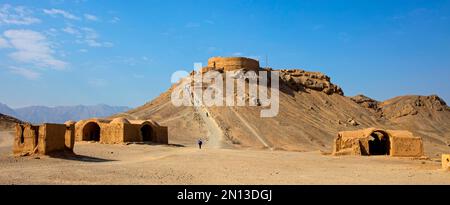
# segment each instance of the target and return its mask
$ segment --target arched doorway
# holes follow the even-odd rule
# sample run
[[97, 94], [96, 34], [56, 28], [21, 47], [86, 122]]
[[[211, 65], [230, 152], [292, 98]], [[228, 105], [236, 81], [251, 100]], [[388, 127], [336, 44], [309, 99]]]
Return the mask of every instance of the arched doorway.
[[390, 153], [390, 143], [389, 136], [387, 133], [380, 131], [375, 131], [370, 135], [369, 144], [369, 155], [389, 155]]
[[140, 130], [141, 131], [141, 135], [144, 142], [154, 141], [152, 133], [152, 127], [150, 125], [146, 124], [142, 126]]
[[90, 122], [86, 124], [83, 129], [83, 138], [84, 140], [93, 141], [100, 141], [100, 126], [96, 123], [94, 122]]

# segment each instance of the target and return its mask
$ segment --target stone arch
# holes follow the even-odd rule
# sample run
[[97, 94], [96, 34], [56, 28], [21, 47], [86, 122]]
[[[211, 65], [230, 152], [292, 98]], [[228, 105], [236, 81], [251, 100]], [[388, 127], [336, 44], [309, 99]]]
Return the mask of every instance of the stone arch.
[[140, 134], [142, 138], [142, 141], [147, 142], [155, 142], [156, 140], [156, 136], [154, 135], [153, 128], [150, 123], [143, 123], [141, 127], [140, 128]]
[[91, 121], [92, 122], [87, 122], [83, 127], [82, 132], [82, 136], [83, 140], [94, 141], [100, 141], [101, 133], [101, 128], [99, 124], [97, 122]]
[[374, 130], [368, 135], [369, 140], [368, 142], [369, 146], [368, 153], [370, 155], [390, 155], [391, 144], [390, 136], [386, 131], [382, 130]]

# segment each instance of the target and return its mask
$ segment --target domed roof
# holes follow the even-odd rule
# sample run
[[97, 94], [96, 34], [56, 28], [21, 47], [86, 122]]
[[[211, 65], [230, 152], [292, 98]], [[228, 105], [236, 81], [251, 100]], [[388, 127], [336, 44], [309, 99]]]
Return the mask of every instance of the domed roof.
[[130, 123], [127, 119], [122, 117], [119, 117], [114, 119], [109, 123], [116, 124], [130, 124]]
[[135, 124], [142, 124], [140, 125], [147, 124], [151, 124], [155, 126], [159, 126], [159, 124], [154, 121], [150, 119], [146, 119], [148, 120], [130, 120], [130, 123]]
[[77, 127], [80, 126], [85, 123], [85, 120], [81, 120], [77, 122], [76, 122], [75, 126]]
[[71, 125], [76, 124], [76, 122], [71, 120], [67, 121], [63, 124], [67, 125]]
[[159, 125], [156, 121], [149, 119], [147, 120], [145, 120], [155, 125], [159, 126]]

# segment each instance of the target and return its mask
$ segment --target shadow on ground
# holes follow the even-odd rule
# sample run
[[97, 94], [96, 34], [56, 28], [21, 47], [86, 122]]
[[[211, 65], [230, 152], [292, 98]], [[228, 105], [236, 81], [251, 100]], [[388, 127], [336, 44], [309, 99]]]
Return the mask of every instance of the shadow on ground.
[[77, 161], [86, 162], [96, 162], [94, 163], [101, 162], [107, 162], [116, 161], [118, 160], [107, 159], [95, 157], [88, 156], [75, 154], [76, 153], [57, 153], [49, 155], [50, 157], [55, 158], [67, 160]]

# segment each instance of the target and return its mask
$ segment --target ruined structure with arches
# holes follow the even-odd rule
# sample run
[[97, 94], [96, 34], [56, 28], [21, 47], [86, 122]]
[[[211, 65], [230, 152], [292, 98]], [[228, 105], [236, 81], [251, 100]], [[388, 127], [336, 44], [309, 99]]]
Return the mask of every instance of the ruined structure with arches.
[[16, 123], [16, 135], [14, 139], [13, 150], [13, 154], [20, 156], [38, 154], [48, 155], [57, 152], [64, 152], [73, 153], [73, 149], [75, 140], [75, 136], [74, 132], [75, 128], [75, 122], [69, 121], [64, 124], [59, 124], [45, 123], [41, 125], [24, 124]]
[[423, 143], [421, 138], [413, 135], [411, 132], [402, 130], [386, 130], [374, 128], [368, 128], [361, 130], [339, 132], [337, 137], [334, 139], [333, 155], [385, 155], [397, 157], [420, 157], [424, 155], [423, 147]]
[[114, 144], [128, 142], [149, 142], [163, 144], [168, 144], [168, 131], [167, 127], [161, 126], [157, 123], [151, 120], [130, 120], [120, 117], [111, 120], [94, 118], [80, 121], [75, 124], [75, 135], [76, 141], [96, 141], [107, 144]]

